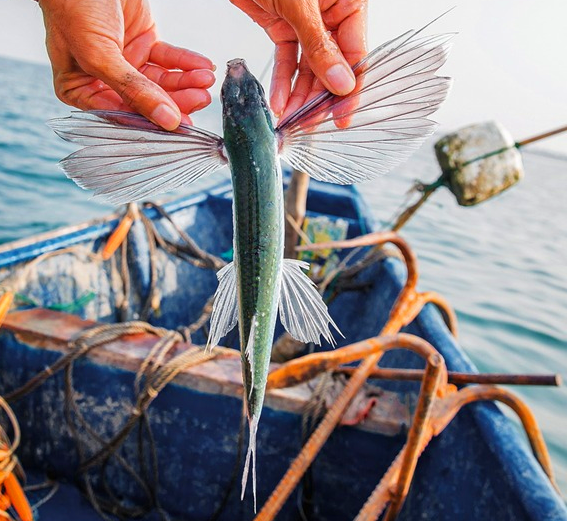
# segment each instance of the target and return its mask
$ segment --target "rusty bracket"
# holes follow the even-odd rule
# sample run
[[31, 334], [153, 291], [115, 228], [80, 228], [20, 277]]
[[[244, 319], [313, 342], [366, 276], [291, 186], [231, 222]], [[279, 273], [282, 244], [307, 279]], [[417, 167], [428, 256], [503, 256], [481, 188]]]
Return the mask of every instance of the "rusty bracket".
[[[417, 293], [416, 288], [418, 279], [417, 258], [407, 243], [394, 232], [378, 232], [352, 239], [297, 247], [299, 251], [373, 246], [377, 249], [386, 243], [391, 243], [398, 247], [407, 265], [407, 279], [391, 310], [389, 317], [379, 336], [349, 345], [331, 352], [316, 353], [285, 363], [269, 375], [267, 387], [274, 388], [295, 385], [313, 378], [322, 372], [334, 369], [343, 364], [360, 360], [358, 367], [352, 369], [350, 380], [299, 453], [256, 517], [256, 521], [269, 521], [274, 519], [342, 418], [348, 406], [368, 378], [376, 371], [378, 362], [387, 350], [398, 348], [409, 349], [425, 359], [426, 364], [416, 410], [406, 443], [358, 515], [357, 520], [375, 520], [389, 506], [384, 519], [392, 521], [400, 510], [408, 493], [418, 458], [434, 435], [442, 431], [464, 404], [481, 399], [500, 399], [520, 412], [536, 455], [552, 479], [549, 457], [539, 430], [528, 408], [519, 405], [519, 400], [505, 391], [485, 386], [472, 387], [481, 391], [470, 391], [466, 388], [457, 392], [455, 386], [448, 383], [448, 374], [442, 356], [426, 341], [412, 335], [398, 333], [400, 329], [411, 322], [428, 301], [439, 307], [451, 331], [456, 334], [457, 330], [455, 314], [445, 300], [434, 292]], [[448, 397], [459, 397], [454, 405], [442, 405], [451, 402]]]
[[558, 490], [554, 476], [548, 451], [538, 424], [533, 414], [527, 405], [516, 395], [505, 389], [487, 385], [478, 385], [464, 388], [458, 391], [448, 386], [446, 396], [436, 400], [432, 407], [428, 423], [424, 427], [421, 432], [422, 436], [418, 444], [410, 444], [410, 437], [366, 502], [354, 521], [372, 521], [377, 519], [388, 505], [383, 521], [393, 521], [401, 509], [409, 488], [404, 488], [405, 483], [409, 485], [408, 476], [404, 472], [404, 462], [409, 458], [408, 451], [417, 458], [425, 449], [433, 437], [438, 435], [445, 429], [464, 406], [470, 403], [481, 401], [498, 401], [506, 404], [516, 412], [525, 430], [534, 455], [554, 487]]

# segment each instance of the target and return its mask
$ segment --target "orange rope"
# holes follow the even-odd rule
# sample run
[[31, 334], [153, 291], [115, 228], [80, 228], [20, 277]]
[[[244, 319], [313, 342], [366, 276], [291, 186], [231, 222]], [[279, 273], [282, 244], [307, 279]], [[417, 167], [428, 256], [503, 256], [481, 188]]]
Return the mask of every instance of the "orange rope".
[[3, 409], [12, 425], [14, 439], [11, 445], [5, 432], [0, 427], [0, 512], [7, 512], [11, 505], [17, 513], [21, 521], [34, 521], [32, 510], [21, 486], [14, 473], [17, 462], [14, 453], [20, 442], [20, 432], [18, 423], [12, 410], [4, 399], [0, 396], [0, 409]]
[[102, 251], [101, 256], [104, 261], [109, 260], [124, 241], [128, 234], [134, 221], [139, 217], [139, 213], [137, 207], [134, 203], [129, 203], [127, 211], [108, 239]]
[[10, 308], [12, 304], [14, 297], [14, 293], [10, 291], [6, 291], [0, 298], [0, 327], [1, 327]]

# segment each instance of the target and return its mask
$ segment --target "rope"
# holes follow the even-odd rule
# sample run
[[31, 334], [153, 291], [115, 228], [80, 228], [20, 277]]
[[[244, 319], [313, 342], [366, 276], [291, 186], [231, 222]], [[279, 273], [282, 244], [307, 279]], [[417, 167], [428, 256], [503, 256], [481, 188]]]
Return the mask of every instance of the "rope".
[[146, 204], [146, 207], [154, 208], [160, 215], [168, 221], [182, 240], [184, 244], [177, 244], [162, 237], [157, 231], [152, 222], [153, 231], [159, 244], [165, 251], [186, 261], [198, 267], [210, 269], [217, 271], [226, 265], [226, 262], [220, 258], [207, 252], [199, 247], [195, 241], [182, 229], [177, 225], [171, 216], [164, 208], [157, 204], [151, 202]]
[[13, 436], [13, 441], [11, 441], [4, 430], [0, 425], [0, 484], [4, 482], [7, 476], [15, 469], [18, 464], [15, 452], [20, 443], [21, 437], [20, 428], [14, 413], [4, 398], [0, 397], [0, 408], [6, 415], [12, 428]]
[[[64, 369], [65, 374], [65, 417], [71, 433], [75, 440], [79, 463], [78, 473], [82, 478], [84, 491], [95, 509], [103, 519], [111, 521], [106, 513], [123, 517], [139, 517], [155, 510], [163, 521], [168, 521], [168, 516], [159, 504], [157, 490], [159, 482], [157, 455], [154, 438], [147, 413], [148, 408], [164, 387], [180, 373], [190, 367], [227, 352], [234, 355], [234, 350], [217, 347], [208, 351], [194, 345], [167, 361], [165, 360], [177, 343], [189, 340], [191, 333], [200, 329], [210, 311], [211, 303], [209, 299], [198, 321], [179, 332], [153, 326], [143, 321], [99, 325], [84, 331], [69, 342], [70, 351], [25, 384], [7, 395], [7, 401], [16, 401], [36, 389], [49, 378]], [[125, 424], [110, 440], [104, 439], [89, 425], [76, 401], [73, 383], [73, 362], [95, 349], [122, 336], [138, 333], [147, 333], [160, 337], [138, 369], [134, 382], [135, 403]], [[114, 494], [106, 479], [106, 471], [112, 457], [121, 468], [135, 480], [147, 499], [146, 503], [138, 507], [124, 506]], [[138, 471], [119, 454], [119, 450], [136, 426], [138, 426]], [[105, 496], [95, 493], [90, 472], [98, 466]], [[228, 491], [234, 486], [231, 479]], [[222, 509], [228, 498], [223, 498]], [[242, 456], [239, 448], [238, 462]]]
[[[11, 441], [6, 432], [0, 424], [0, 498], [8, 502], [0, 506], [0, 517], [13, 521], [13, 517], [8, 514], [7, 509], [15, 506], [13, 502], [15, 498], [11, 497], [6, 484], [8, 479], [17, 479], [11, 474], [17, 470], [21, 470], [15, 452], [21, 440], [19, 424], [12, 410], [6, 401], [0, 395], [0, 409], [5, 413], [12, 428], [13, 436], [13, 441]], [[27, 499], [23, 500], [27, 503]]]

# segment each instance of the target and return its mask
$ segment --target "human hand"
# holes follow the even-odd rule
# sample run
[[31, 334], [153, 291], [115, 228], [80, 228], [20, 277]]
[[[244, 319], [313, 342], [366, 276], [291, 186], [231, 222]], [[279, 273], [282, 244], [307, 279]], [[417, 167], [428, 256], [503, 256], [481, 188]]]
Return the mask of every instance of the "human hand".
[[[283, 118], [301, 106], [308, 100], [325, 88], [338, 95], [346, 95], [355, 88], [355, 80], [351, 67], [367, 54], [366, 39], [367, 0], [231, 0], [231, 2], [246, 13], [265, 30], [276, 46], [270, 94], [270, 105], [275, 115]], [[298, 63], [299, 45], [301, 49], [301, 55]]]
[[187, 115], [208, 105], [212, 99], [207, 89], [214, 83], [213, 64], [209, 59], [199, 54], [158, 40], [155, 26], [146, 0], [40, 0], [46, 31], [46, 44], [52, 66], [56, 96], [64, 102], [81, 109], [124, 110], [136, 111], [166, 130], [174, 130], [182, 121], [190, 123]]

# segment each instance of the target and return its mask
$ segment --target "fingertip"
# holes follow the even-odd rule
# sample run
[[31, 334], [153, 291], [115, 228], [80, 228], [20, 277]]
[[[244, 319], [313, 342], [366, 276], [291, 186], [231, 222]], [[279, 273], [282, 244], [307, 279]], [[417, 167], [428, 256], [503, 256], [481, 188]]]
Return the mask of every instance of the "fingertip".
[[200, 88], [210, 88], [216, 82], [216, 78], [212, 70], [205, 69], [201, 71], [195, 71], [195, 87]]
[[270, 96], [270, 106], [273, 112], [276, 117], [280, 117], [285, 108], [286, 100], [282, 90], [275, 85], [273, 85], [272, 89]]
[[199, 110], [209, 105], [212, 101], [212, 97], [209, 91], [205, 89], [199, 89], [194, 93], [195, 105], [195, 110]]
[[352, 118], [347, 116], [348, 117], [336, 118], [334, 121], [336, 128], [341, 129], [345, 129], [349, 127], [351, 122]]
[[160, 103], [151, 113], [149, 118], [152, 122], [166, 130], [175, 130], [179, 125], [181, 121], [181, 115], [179, 111], [164, 103]]
[[327, 69], [325, 76], [326, 81], [330, 90], [335, 94], [342, 96], [348, 94], [354, 90], [356, 83], [355, 77], [353, 72], [348, 66], [343, 63], [336, 63]]
[[184, 114], [182, 114], [181, 117], [181, 124], [192, 126], [193, 125], [193, 121], [192, 120], [188, 115]]

